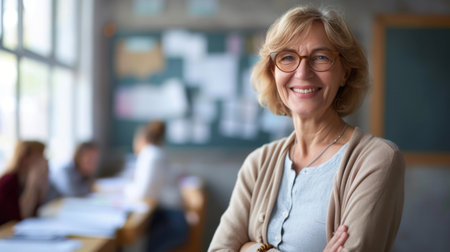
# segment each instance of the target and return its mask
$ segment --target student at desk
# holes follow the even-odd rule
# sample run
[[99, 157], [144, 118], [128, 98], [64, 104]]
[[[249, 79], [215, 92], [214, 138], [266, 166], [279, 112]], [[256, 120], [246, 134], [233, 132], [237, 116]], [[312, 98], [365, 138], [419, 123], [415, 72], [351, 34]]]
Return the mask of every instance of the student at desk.
[[47, 197], [47, 199], [55, 198], [57, 196], [84, 196], [91, 192], [92, 192], [95, 173], [97, 169], [99, 158], [99, 149], [96, 143], [91, 141], [79, 143], [76, 149], [72, 160], [59, 167], [52, 167], [50, 179], [51, 179], [51, 191]]
[[128, 185], [125, 190], [127, 197], [133, 200], [137, 200], [149, 198], [156, 199], [158, 203], [158, 207], [154, 212], [149, 232], [148, 251], [156, 252], [159, 251], [167, 251], [180, 245], [186, 240], [188, 231], [188, 226], [182, 206], [182, 200], [176, 177], [169, 165], [162, 147], [164, 141], [165, 129], [165, 123], [158, 121], [154, 121], [138, 129], [134, 137], [133, 148], [137, 158], [133, 180]]
[[12, 220], [19, 220], [36, 215], [37, 208], [42, 202], [46, 194], [48, 186], [48, 163], [44, 156], [45, 145], [37, 141], [18, 141], [12, 158], [4, 173], [0, 178], [0, 225]]

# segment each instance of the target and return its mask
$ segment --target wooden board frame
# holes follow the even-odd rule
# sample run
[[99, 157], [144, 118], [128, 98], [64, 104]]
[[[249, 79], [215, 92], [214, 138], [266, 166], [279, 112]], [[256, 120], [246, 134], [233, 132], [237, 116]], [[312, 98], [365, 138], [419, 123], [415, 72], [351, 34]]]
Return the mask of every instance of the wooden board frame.
[[[386, 29], [394, 27], [403, 28], [450, 28], [450, 16], [420, 15], [380, 15], [375, 18], [373, 30], [373, 49], [372, 54], [373, 66], [373, 88], [372, 93], [370, 126], [373, 134], [381, 137], [385, 137], [385, 106], [386, 102], [385, 97], [386, 74], [385, 69], [386, 64], [385, 60], [386, 46]], [[403, 152], [407, 165], [445, 165], [450, 166], [450, 152]]]

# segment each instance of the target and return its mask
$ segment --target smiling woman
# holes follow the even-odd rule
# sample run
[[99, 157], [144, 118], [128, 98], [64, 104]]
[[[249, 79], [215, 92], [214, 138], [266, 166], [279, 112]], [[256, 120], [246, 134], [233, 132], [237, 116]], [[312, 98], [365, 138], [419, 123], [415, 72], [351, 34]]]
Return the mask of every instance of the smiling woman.
[[[289, 109], [293, 117], [295, 114], [304, 117], [316, 117], [320, 114], [328, 112], [335, 114], [335, 109], [331, 106], [339, 89], [344, 86], [348, 70], [343, 65], [337, 56], [339, 53], [328, 39], [323, 25], [318, 22], [313, 22], [306, 36], [302, 34], [300, 35], [287, 45], [287, 49], [282, 50], [275, 58], [275, 62], [274, 76], [279, 96], [282, 101]], [[298, 62], [294, 62], [288, 70], [289, 64], [285, 63], [291, 59], [285, 56], [287, 52], [294, 55], [302, 54], [308, 56], [297, 56]]]
[[392, 142], [364, 133], [358, 128], [347, 124], [342, 118], [356, 111], [362, 102], [368, 86], [367, 61], [360, 46], [342, 18], [334, 11], [304, 7], [299, 7], [290, 10], [276, 21], [270, 28], [260, 52], [260, 60], [253, 69], [252, 80], [262, 105], [269, 108], [273, 113], [292, 117], [295, 129], [290, 136], [265, 145], [250, 154], [242, 166], [227, 210], [223, 215], [208, 251], [327, 251], [389, 251], [394, 241], [400, 222], [403, 204], [404, 161], [398, 149]]

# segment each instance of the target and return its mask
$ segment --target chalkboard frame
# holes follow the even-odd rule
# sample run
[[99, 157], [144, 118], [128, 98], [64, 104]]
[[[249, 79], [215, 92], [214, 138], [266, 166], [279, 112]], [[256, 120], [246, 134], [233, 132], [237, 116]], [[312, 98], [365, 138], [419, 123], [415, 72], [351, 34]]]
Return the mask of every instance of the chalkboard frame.
[[[386, 46], [387, 34], [387, 28], [450, 28], [450, 16], [422, 15], [403, 15], [394, 14], [390, 15], [380, 15], [375, 18], [373, 33], [372, 61], [373, 73], [373, 83], [371, 107], [370, 125], [372, 133], [377, 136], [384, 137], [386, 126], [385, 113], [386, 95], [386, 54], [387, 50]], [[404, 151], [403, 153], [407, 164], [412, 165], [422, 164], [429, 165], [450, 165], [450, 151], [438, 152], [433, 150], [425, 151]]]

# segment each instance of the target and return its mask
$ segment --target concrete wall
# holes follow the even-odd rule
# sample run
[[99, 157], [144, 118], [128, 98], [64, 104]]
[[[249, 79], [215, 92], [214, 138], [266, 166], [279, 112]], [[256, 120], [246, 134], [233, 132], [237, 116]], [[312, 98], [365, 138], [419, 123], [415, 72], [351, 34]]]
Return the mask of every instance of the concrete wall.
[[[110, 112], [108, 92], [110, 85], [108, 80], [107, 65], [110, 59], [107, 50], [107, 39], [103, 35], [103, 27], [109, 23], [115, 23], [119, 29], [140, 30], [174, 28], [186, 28], [212, 30], [223, 29], [267, 28], [277, 17], [290, 8], [306, 1], [282, 0], [220, 0], [220, 12], [216, 16], [205, 18], [193, 18], [186, 14], [186, 1], [174, 0], [166, 0], [167, 6], [163, 14], [152, 17], [135, 16], [132, 11], [132, 0], [95, 0], [95, 21], [94, 34], [95, 38], [94, 57], [95, 111], [95, 136], [101, 143], [107, 154], [113, 152], [108, 149], [109, 125], [108, 116]], [[406, 177], [406, 195], [403, 219], [394, 251], [450, 251], [450, 242], [448, 238], [450, 231], [450, 167], [420, 167], [416, 166], [407, 168]], [[225, 150], [211, 149], [207, 150], [197, 149], [187, 150], [173, 149], [168, 151], [173, 158], [173, 162], [179, 169], [205, 178], [209, 199], [205, 244], [207, 246], [219, 221], [220, 215], [226, 207], [235, 181], [237, 172], [245, 157], [252, 150], [246, 149]], [[344, 1], [329, 0], [325, 1], [310, 1], [317, 5], [330, 5], [342, 12], [365, 49], [370, 61], [372, 44], [372, 27], [374, 16], [378, 14], [395, 13], [450, 14], [450, 0], [342, 0]], [[369, 97], [356, 116], [350, 118], [351, 122], [365, 130], [369, 130]], [[105, 158], [106, 163], [111, 159]]]

